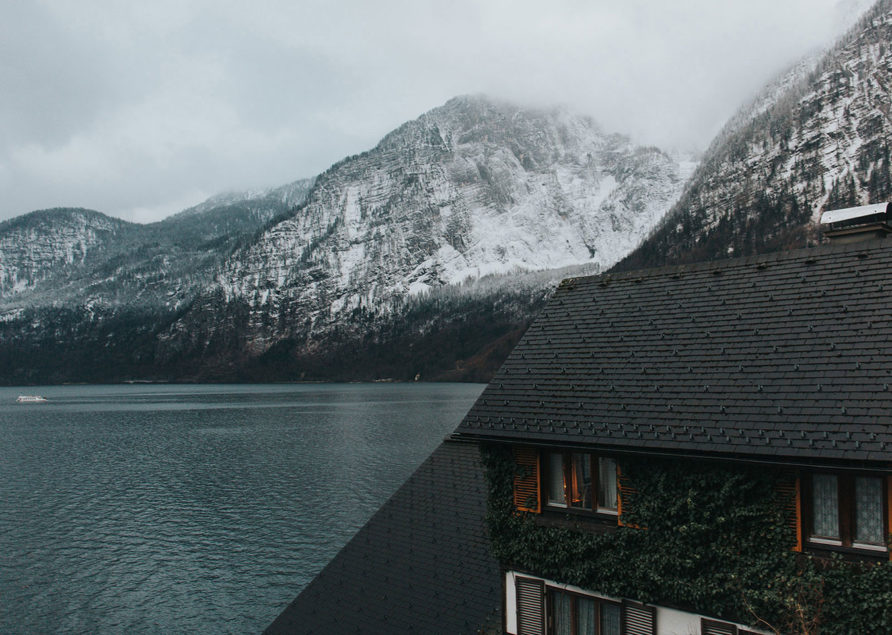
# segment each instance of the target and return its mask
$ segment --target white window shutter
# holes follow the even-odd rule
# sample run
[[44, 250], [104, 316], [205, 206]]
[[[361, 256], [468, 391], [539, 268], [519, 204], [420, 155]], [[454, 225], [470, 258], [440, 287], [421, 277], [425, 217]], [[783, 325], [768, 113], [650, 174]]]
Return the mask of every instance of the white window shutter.
[[743, 632], [738, 630], [737, 626], [733, 624], [712, 620], [705, 618], [701, 618], [701, 631], [702, 635], [736, 635]]
[[624, 635], [656, 635], [656, 611], [655, 607], [627, 600], [623, 602], [624, 625], [623, 632]]
[[517, 620], [518, 635], [544, 635], [544, 583], [540, 580], [517, 577], [516, 582]]

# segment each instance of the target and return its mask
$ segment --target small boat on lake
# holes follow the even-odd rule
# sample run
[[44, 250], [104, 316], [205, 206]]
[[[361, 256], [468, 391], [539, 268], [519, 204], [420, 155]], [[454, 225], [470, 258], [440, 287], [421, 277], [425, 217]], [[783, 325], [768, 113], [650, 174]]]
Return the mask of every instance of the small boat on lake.
[[38, 395], [19, 395], [16, 400], [17, 403], [42, 403], [48, 401], [45, 397]]

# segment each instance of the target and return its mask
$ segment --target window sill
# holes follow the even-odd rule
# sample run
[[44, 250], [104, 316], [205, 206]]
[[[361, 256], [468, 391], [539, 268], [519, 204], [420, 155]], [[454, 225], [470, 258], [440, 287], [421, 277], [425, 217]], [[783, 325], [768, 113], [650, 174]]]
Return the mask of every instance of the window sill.
[[543, 512], [549, 512], [559, 514], [567, 514], [575, 516], [587, 517], [610, 518], [616, 519], [618, 516], [618, 511], [607, 508], [598, 508], [594, 510], [557, 504], [549, 504], [543, 507]]
[[813, 537], [808, 539], [809, 544], [830, 547], [839, 547], [843, 546], [841, 541], [837, 539], [821, 538], [817, 537]]
[[889, 558], [889, 550], [885, 547], [871, 545], [845, 546], [838, 542], [834, 541], [809, 539], [806, 543], [806, 549], [809, 554], [820, 557], [829, 557], [833, 554], [840, 554], [845, 560], [860, 561], [887, 561]]
[[866, 551], [871, 551], [886, 554], [888, 554], [888, 548], [884, 546], [874, 544], [866, 543], [856, 543], [851, 546], [855, 549]]
[[575, 510], [571, 508], [560, 508], [551, 507], [543, 509], [541, 514], [534, 519], [539, 526], [552, 527], [573, 528], [594, 533], [604, 533], [615, 531], [618, 525], [618, 515], [608, 513], [599, 513], [583, 510]]

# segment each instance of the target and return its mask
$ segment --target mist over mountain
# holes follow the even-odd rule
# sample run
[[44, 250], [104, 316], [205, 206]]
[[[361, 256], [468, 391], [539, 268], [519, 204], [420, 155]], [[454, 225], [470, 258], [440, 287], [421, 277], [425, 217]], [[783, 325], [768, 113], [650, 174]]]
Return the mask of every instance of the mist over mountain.
[[[453, 100], [392, 132], [371, 151], [342, 161], [318, 177], [306, 203], [290, 217], [269, 228], [257, 241], [232, 256], [219, 274], [217, 289], [230, 305], [241, 306], [250, 313], [251, 340], [256, 344], [297, 332], [315, 337], [341, 325], [341, 318], [356, 312], [387, 316], [408, 297], [491, 276], [583, 265], [597, 268], [612, 265], [641, 239], [678, 195], [685, 175], [676, 161], [656, 148], [635, 147], [626, 137], [604, 133], [589, 119], [558, 111], [532, 111], [478, 97], [464, 97]], [[272, 319], [276, 325], [271, 331], [263, 326]]]
[[813, 65], [808, 61], [768, 89], [757, 102], [737, 115], [713, 142], [678, 202], [644, 243], [619, 265], [620, 270], [751, 254], [814, 244], [822, 240], [817, 224], [822, 211], [892, 199], [890, 93], [892, 82], [892, 1], [880, 0], [838, 44]]

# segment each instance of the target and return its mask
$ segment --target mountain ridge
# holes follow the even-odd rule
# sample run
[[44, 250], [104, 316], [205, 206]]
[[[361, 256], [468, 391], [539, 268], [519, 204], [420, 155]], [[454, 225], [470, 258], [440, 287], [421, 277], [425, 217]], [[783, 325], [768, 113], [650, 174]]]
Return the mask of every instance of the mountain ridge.
[[616, 266], [621, 270], [760, 253], [777, 249], [818, 244], [822, 239], [817, 223], [821, 211], [892, 199], [889, 140], [892, 136], [889, 95], [892, 78], [892, 51], [888, 43], [892, 33], [892, 1], [879, 0], [809, 73], [777, 95], [773, 104], [711, 147], [677, 203], [638, 248]]
[[[386, 318], [409, 296], [482, 277], [590, 264], [600, 267], [615, 261], [664, 210], [681, 186], [679, 166], [666, 154], [654, 148], [638, 148], [622, 135], [605, 135], [590, 119], [555, 110], [530, 110], [476, 96], [458, 97], [387, 134], [372, 150], [342, 160], [318, 177], [304, 204], [227, 260], [210, 295], [223, 296], [214, 313], [246, 312], [249, 346], [255, 354], [285, 336], [316, 340], [344, 327], [341, 318], [358, 311]], [[186, 316], [176, 330], [191, 333], [201, 329]]]
[[[484, 378], [495, 350], [507, 344], [566, 271], [596, 271], [619, 258], [667, 208], [682, 186], [684, 171], [676, 160], [658, 149], [636, 146], [622, 135], [605, 133], [589, 118], [556, 109], [531, 110], [479, 96], [457, 97], [386, 134], [374, 148], [339, 161], [314, 179], [260, 192], [220, 195], [161, 222], [135, 228], [136, 239], [109, 248], [101, 265], [67, 279], [65, 285], [6, 298], [1, 337], [11, 358], [23, 347], [38, 356], [67, 337], [78, 344], [67, 344], [53, 359], [84, 358], [90, 346], [96, 358], [114, 358], [111, 364], [90, 363], [90, 380], [140, 375], [158, 378], [201, 379], [330, 377], [371, 379], [386, 374]], [[75, 380], [57, 370], [17, 368], [12, 377]], [[362, 358], [354, 374], [336, 368]], [[476, 359], [464, 371], [462, 359]], [[82, 360], [77, 371], [87, 376]]]

